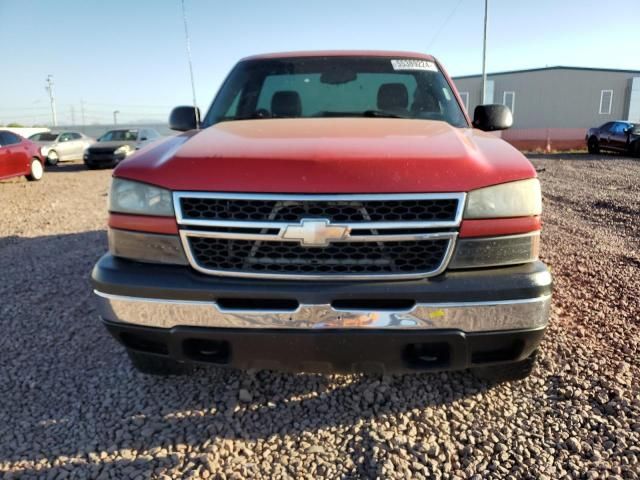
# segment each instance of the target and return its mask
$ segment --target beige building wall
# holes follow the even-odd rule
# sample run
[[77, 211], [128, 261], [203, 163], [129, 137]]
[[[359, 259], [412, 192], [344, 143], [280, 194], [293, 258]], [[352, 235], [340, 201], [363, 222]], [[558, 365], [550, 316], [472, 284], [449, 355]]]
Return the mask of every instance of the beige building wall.
[[[494, 95], [493, 102], [513, 106], [514, 120], [514, 129], [548, 129], [587, 128], [601, 124], [611, 120], [628, 119], [630, 114], [635, 115], [635, 96], [632, 103], [632, 85], [635, 78], [640, 78], [640, 71], [620, 71], [553, 67], [548, 69], [533, 70], [490, 75], [487, 78], [494, 83], [493, 88]], [[474, 108], [481, 103], [481, 76], [453, 78], [464, 99], [468, 99], [468, 109], [472, 117]], [[637, 89], [640, 83], [635, 83]]]

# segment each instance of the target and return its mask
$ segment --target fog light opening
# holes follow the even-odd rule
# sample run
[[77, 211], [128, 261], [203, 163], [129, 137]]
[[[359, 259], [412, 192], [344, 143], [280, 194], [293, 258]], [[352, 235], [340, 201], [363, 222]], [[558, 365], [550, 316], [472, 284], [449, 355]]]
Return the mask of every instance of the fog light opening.
[[161, 342], [154, 341], [132, 333], [121, 333], [120, 338], [123, 344], [130, 349], [142, 352], [166, 355], [169, 353], [167, 345]]
[[523, 352], [525, 344], [523, 340], [517, 340], [508, 345], [498, 349], [483, 351], [479, 351], [473, 352], [471, 360], [473, 364], [485, 364], [492, 363], [509, 362], [517, 360]]

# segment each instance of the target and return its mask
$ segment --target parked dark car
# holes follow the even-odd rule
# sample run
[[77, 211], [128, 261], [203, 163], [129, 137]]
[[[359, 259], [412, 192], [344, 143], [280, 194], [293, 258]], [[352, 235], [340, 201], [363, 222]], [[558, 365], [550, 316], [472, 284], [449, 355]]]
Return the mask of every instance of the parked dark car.
[[131, 128], [127, 129], [117, 129], [108, 131], [86, 150], [83, 157], [85, 163], [89, 169], [104, 167], [112, 168], [140, 148], [160, 137], [160, 135], [156, 130], [149, 128]]
[[589, 153], [598, 153], [602, 150], [608, 150], [628, 153], [633, 155], [640, 156], [640, 124], [636, 124], [626, 121], [612, 121], [604, 124], [599, 127], [589, 129], [585, 138]]
[[44, 162], [41, 156], [39, 145], [12, 132], [5, 130], [0, 130], [0, 179], [25, 175], [28, 180], [35, 181], [42, 179], [44, 171]]

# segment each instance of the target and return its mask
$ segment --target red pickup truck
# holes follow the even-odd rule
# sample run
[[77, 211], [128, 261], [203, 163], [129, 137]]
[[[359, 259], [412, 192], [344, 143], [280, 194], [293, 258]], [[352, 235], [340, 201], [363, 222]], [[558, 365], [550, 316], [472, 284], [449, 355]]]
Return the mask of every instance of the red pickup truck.
[[138, 151], [115, 169], [110, 193], [109, 252], [98, 261], [91, 276], [103, 322], [116, 339], [125, 346], [135, 367], [146, 373], [167, 374], [183, 372], [192, 362], [241, 368], [269, 368], [299, 371], [359, 371], [414, 372], [472, 368], [483, 378], [512, 381], [529, 375], [549, 317], [552, 278], [539, 258], [541, 195], [535, 169], [523, 155], [489, 131], [509, 128], [512, 113], [502, 105], [479, 106], [470, 121], [451, 80], [435, 57], [409, 52], [327, 51], [261, 55], [243, 59], [231, 71], [203, 119], [194, 107], [177, 107], [170, 116], [170, 128], [184, 132]]

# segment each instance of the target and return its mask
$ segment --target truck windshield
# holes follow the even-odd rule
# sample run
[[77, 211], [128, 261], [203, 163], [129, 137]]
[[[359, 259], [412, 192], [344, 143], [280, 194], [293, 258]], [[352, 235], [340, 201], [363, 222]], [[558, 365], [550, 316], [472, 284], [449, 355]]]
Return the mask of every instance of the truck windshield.
[[204, 127], [223, 121], [255, 119], [330, 117], [375, 117], [406, 118], [443, 121], [457, 127], [469, 127], [464, 114], [443, 74], [434, 62], [422, 59], [379, 57], [330, 57], [285, 58], [248, 60], [239, 63], [233, 70], [221, 88], [203, 122]]

